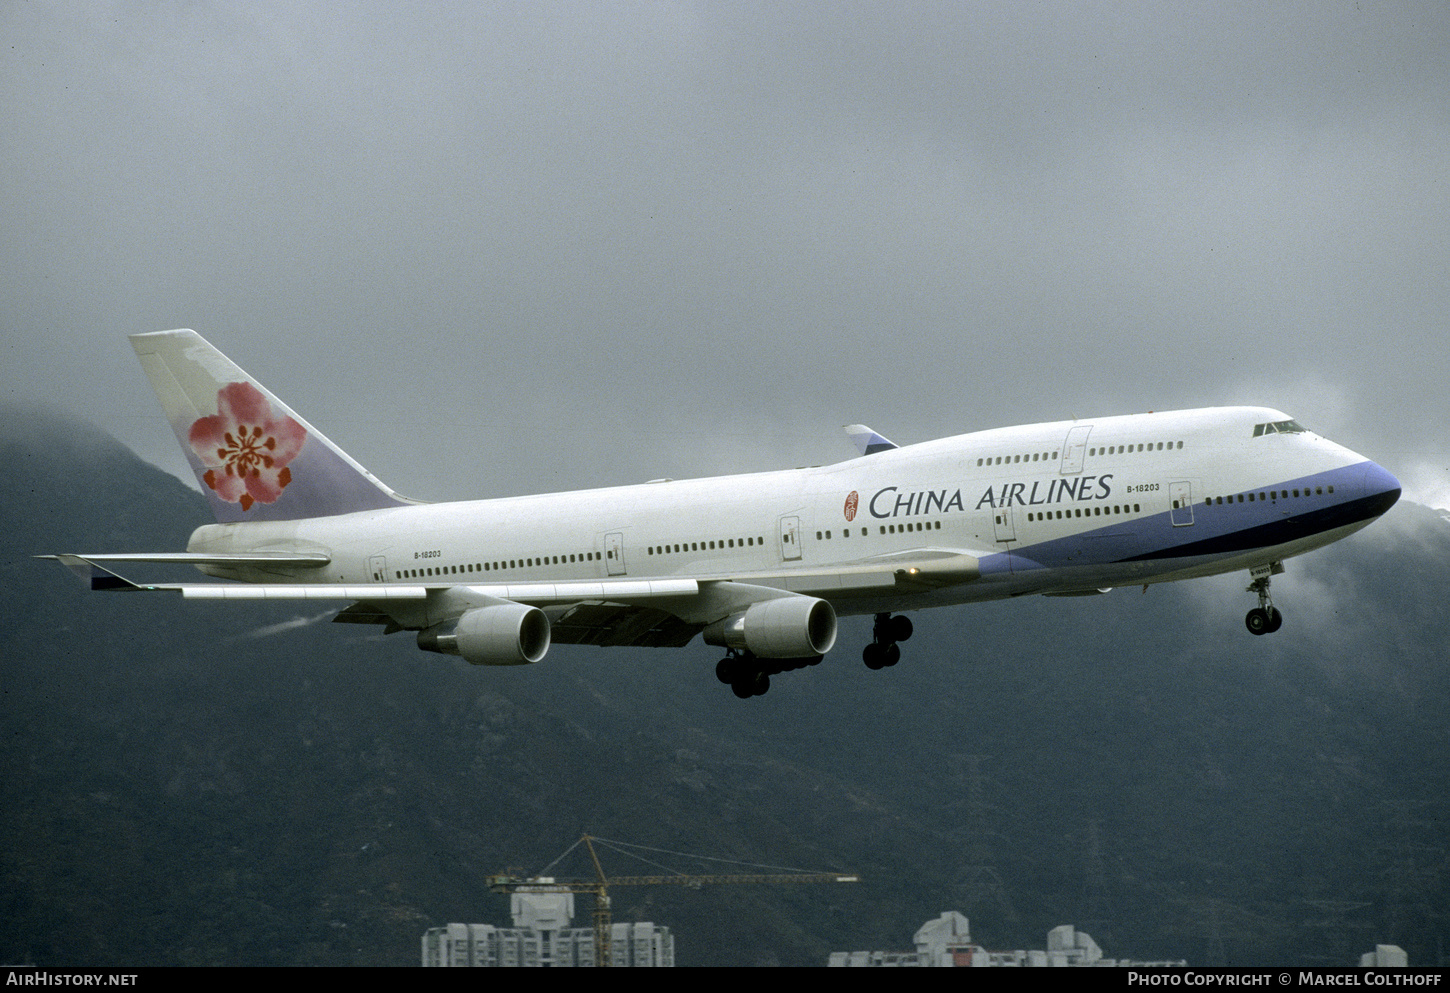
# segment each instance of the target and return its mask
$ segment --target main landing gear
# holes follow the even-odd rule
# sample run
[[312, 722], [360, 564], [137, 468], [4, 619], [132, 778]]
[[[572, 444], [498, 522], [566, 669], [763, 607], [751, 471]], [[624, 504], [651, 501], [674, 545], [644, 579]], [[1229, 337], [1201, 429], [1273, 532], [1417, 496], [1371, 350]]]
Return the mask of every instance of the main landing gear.
[[770, 676], [818, 664], [824, 656], [816, 656], [794, 659], [760, 659], [750, 652], [727, 649], [727, 655], [716, 664], [716, 675], [720, 682], [730, 685], [736, 696], [742, 699], [766, 694], [770, 686]]
[[895, 665], [900, 659], [900, 649], [897, 642], [908, 641], [914, 630], [912, 621], [905, 615], [892, 615], [888, 613], [880, 613], [875, 616], [875, 623], [873, 629], [873, 640], [864, 647], [862, 655], [865, 665], [869, 668], [875, 670]]
[[1271, 577], [1284, 571], [1281, 563], [1275, 562], [1267, 566], [1251, 570], [1252, 580], [1246, 591], [1258, 595], [1259, 606], [1250, 610], [1245, 617], [1245, 623], [1249, 632], [1256, 636], [1274, 632], [1282, 626], [1283, 614], [1272, 605], [1270, 590]]

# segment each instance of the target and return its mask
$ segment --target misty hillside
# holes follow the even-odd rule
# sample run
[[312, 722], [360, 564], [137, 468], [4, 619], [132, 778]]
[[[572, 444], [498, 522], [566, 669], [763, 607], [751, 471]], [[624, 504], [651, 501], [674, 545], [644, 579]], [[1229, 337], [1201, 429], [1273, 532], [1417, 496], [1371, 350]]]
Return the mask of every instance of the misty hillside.
[[507, 899], [487, 892], [484, 875], [509, 867], [538, 871], [585, 831], [611, 839], [768, 865], [860, 871], [859, 886], [616, 889], [614, 917], [671, 926], [680, 965], [821, 965], [831, 949], [908, 949], [914, 929], [946, 909], [962, 910], [989, 948], [1040, 947], [1048, 927], [1070, 922], [1092, 933], [1110, 956], [1253, 964], [1351, 963], [1378, 941], [1403, 945], [1413, 964], [1434, 964], [1450, 931], [1448, 850], [1450, 521], [1409, 503], [1345, 542], [1289, 563], [1273, 592], [1287, 619], [1280, 633], [1255, 639], [1243, 629], [1246, 575], [1085, 599], [1037, 599], [920, 613], [900, 666], [872, 673], [858, 661], [868, 622], [847, 619], [837, 650], [820, 666], [776, 678], [768, 696], [741, 702], [713, 677], [716, 649], [612, 650], [556, 646], [539, 666], [492, 670], [417, 651], [410, 636], [333, 623], [314, 606], [190, 603], [165, 595], [91, 594], [57, 565], [30, 558], [42, 552], [178, 550], [207, 515], [201, 497], [92, 428], [8, 408], [0, 434], [0, 575], [5, 579], [0, 735], [0, 958], [46, 964], [416, 964], [423, 929], [454, 920], [507, 924]]

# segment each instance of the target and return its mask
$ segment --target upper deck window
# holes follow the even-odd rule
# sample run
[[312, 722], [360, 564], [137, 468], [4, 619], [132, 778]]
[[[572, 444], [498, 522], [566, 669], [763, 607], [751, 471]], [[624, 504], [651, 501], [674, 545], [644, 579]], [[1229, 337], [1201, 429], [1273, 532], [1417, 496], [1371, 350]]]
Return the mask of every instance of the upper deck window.
[[1268, 434], [1283, 433], [1305, 433], [1308, 429], [1295, 420], [1291, 419], [1283, 421], [1257, 424], [1254, 429], [1253, 436], [1257, 437]]

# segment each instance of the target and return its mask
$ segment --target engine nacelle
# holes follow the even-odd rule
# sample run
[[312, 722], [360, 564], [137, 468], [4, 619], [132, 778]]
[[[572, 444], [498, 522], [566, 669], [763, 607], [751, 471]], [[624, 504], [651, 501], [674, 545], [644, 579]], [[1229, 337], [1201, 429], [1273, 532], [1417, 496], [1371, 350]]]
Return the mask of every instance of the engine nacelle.
[[833, 607], [824, 600], [801, 596], [786, 596], [753, 603], [745, 610], [708, 626], [703, 632], [704, 640], [710, 644], [746, 650], [761, 658], [804, 658], [823, 655], [833, 647], [837, 632], [837, 620]]
[[535, 663], [542, 659], [551, 645], [551, 633], [548, 617], [538, 608], [516, 603], [501, 603], [468, 610], [457, 619], [420, 631], [417, 644], [424, 650], [460, 656], [473, 665], [517, 665]]

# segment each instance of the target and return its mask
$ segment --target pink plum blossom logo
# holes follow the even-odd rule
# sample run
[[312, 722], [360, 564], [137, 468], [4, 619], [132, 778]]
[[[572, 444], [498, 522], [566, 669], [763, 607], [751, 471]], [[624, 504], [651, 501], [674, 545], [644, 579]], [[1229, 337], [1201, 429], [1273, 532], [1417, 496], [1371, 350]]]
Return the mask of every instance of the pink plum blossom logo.
[[218, 393], [218, 414], [197, 419], [190, 428], [189, 439], [192, 448], [207, 468], [202, 481], [223, 500], [238, 503], [245, 512], [258, 502], [270, 504], [276, 501], [292, 478], [288, 465], [301, 450], [306, 440], [306, 430], [292, 418], [277, 413], [264, 395], [249, 382], [235, 382], [222, 387]]

